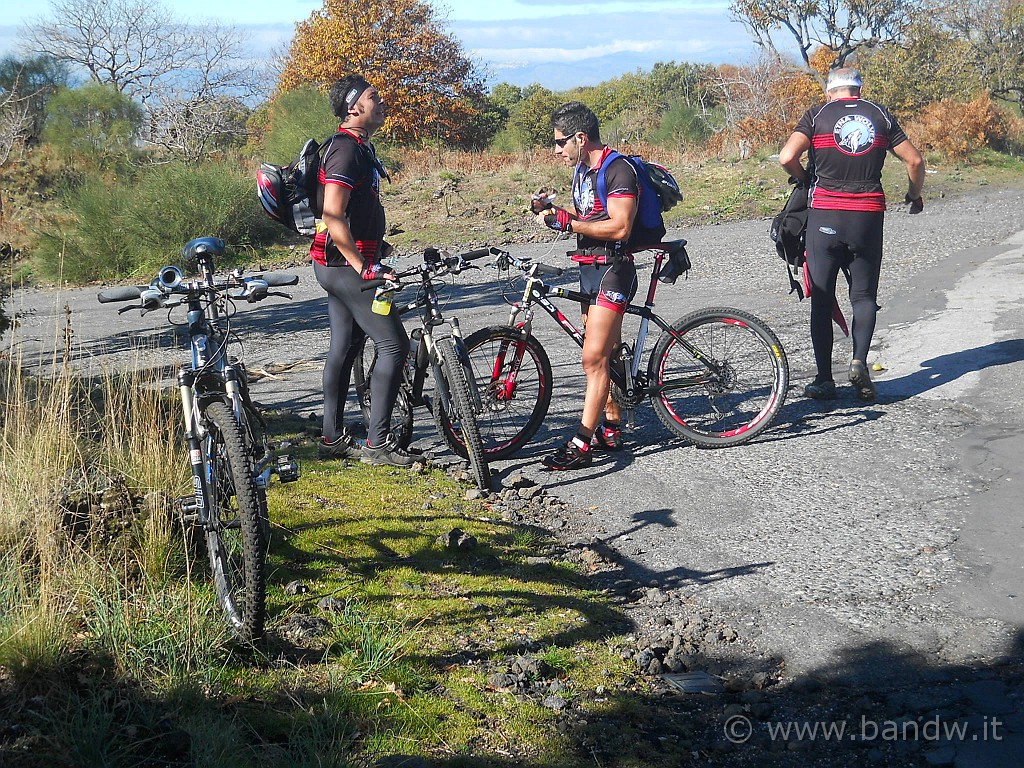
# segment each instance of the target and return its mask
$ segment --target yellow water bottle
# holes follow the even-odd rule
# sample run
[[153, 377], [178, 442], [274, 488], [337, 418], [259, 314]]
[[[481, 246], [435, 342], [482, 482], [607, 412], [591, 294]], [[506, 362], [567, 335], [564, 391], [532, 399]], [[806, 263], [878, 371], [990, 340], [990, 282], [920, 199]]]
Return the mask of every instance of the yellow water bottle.
[[384, 288], [384, 286], [379, 286], [376, 290], [371, 307], [373, 313], [381, 315], [387, 315], [391, 312], [393, 292]]

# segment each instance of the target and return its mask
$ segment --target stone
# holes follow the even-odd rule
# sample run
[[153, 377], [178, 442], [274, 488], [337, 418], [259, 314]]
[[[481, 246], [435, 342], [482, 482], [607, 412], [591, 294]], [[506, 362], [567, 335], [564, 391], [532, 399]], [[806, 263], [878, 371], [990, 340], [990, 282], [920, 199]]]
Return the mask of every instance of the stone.
[[306, 584], [298, 580], [294, 580], [285, 585], [284, 591], [287, 596], [295, 596], [308, 593], [310, 590]]

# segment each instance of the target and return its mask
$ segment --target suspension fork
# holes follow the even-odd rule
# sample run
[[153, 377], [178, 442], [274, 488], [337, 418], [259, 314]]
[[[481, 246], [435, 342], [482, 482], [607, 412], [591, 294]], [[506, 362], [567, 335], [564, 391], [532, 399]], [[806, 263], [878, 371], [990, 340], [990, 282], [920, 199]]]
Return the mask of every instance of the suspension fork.
[[471, 396], [474, 411], [477, 415], [483, 412], [483, 402], [477, 385], [475, 373], [465, 344], [458, 318], [452, 316], [448, 321], [452, 329], [452, 341], [458, 359], [452, 363], [461, 366], [465, 373]]
[[193, 503], [186, 506], [186, 511], [194, 512], [202, 526], [207, 527], [210, 521], [210, 511], [207, 504], [209, 497], [209, 481], [206, 470], [206, 462], [202, 445], [205, 433], [197, 414], [193, 388], [196, 377], [195, 370], [184, 367], [179, 370], [177, 378], [185, 427], [185, 439], [188, 451], [193, 483]]
[[[514, 305], [511, 309], [507, 326], [517, 332], [521, 342], [501, 339], [490, 375], [490, 390], [494, 399], [500, 402], [511, 401], [514, 397], [517, 384], [517, 378], [526, 350], [525, 340], [531, 335], [533, 312], [528, 298], [524, 303]], [[529, 284], [523, 297], [529, 297]], [[512, 351], [511, 360], [509, 356], [509, 347]]]

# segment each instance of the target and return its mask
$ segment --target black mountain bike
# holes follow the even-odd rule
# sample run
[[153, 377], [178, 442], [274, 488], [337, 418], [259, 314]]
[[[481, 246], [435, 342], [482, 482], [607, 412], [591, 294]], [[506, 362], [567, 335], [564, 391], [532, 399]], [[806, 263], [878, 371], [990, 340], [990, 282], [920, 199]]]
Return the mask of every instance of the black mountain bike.
[[220, 279], [214, 276], [214, 259], [224, 254], [224, 240], [207, 236], [190, 241], [181, 251], [185, 261], [196, 265], [197, 277], [188, 280], [178, 266], [165, 266], [150, 285], [106, 289], [97, 295], [101, 303], [140, 300], [140, 304], [120, 309], [118, 314], [135, 309], [142, 313], [167, 308], [170, 323], [173, 308], [185, 307], [192, 362], [181, 366], [177, 376], [194, 493], [178, 500], [184, 522], [198, 525], [203, 532], [218, 601], [232, 630], [244, 642], [253, 642], [263, 635], [266, 612], [265, 561], [269, 537], [265, 487], [274, 473], [283, 483], [298, 479], [298, 465], [290, 456], [276, 453], [266, 434], [266, 424], [250, 399], [244, 363], [228, 356], [228, 345], [233, 339], [231, 324], [237, 302], [255, 303], [271, 296], [291, 297], [269, 288], [298, 284], [297, 276], [285, 273], [266, 273], [243, 277], [239, 269]]
[[[396, 281], [368, 280], [364, 290], [382, 287], [390, 292], [401, 289], [403, 278], [417, 277], [419, 283], [416, 298], [409, 303], [393, 305], [392, 311], [403, 313], [420, 310], [420, 327], [412, 330], [410, 354], [403, 371], [403, 380], [390, 427], [403, 448], [411, 442], [413, 423], [412, 407], [423, 405], [431, 412], [439, 433], [451, 450], [468, 461], [477, 486], [482, 489], [490, 488], [490, 471], [481, 441], [477, 418], [483, 408], [480, 395], [476, 388], [458, 319], [444, 316], [435, 283], [439, 278], [456, 274], [470, 267], [469, 261], [490, 256], [490, 250], [486, 248], [452, 256], [430, 247], [424, 251], [423, 262], [396, 274]], [[369, 383], [377, 356], [372, 341], [368, 336], [353, 365], [353, 379], [365, 419], [369, 419], [370, 394]], [[434, 386], [433, 397], [423, 394], [427, 370], [432, 373]]]
[[[654, 255], [654, 264], [644, 305], [629, 304], [625, 314], [641, 317], [635, 341], [622, 343], [610, 365], [613, 398], [622, 408], [633, 409], [649, 398], [659, 418], [674, 434], [700, 447], [715, 448], [740, 444], [756, 436], [770, 425], [784, 403], [789, 379], [788, 363], [781, 342], [767, 325], [749, 312], [728, 308], [699, 309], [670, 324], [652, 311], [658, 281], [671, 283], [690, 266], [684, 240], [661, 243], [649, 249]], [[520, 269], [526, 280], [521, 298], [513, 304], [507, 325], [486, 327], [465, 339], [477, 389], [483, 399], [483, 412], [478, 418], [486, 456], [501, 459], [521, 449], [535, 434], [548, 411], [553, 383], [552, 369], [546, 352], [531, 331], [536, 305], [540, 307], [582, 348], [585, 336], [549, 301], [551, 296], [586, 302], [589, 298], [579, 292], [546, 284], [542, 278], [561, 276], [563, 269], [518, 258], [492, 247], [499, 270]], [[662, 330], [644, 371], [640, 368], [651, 322]]]

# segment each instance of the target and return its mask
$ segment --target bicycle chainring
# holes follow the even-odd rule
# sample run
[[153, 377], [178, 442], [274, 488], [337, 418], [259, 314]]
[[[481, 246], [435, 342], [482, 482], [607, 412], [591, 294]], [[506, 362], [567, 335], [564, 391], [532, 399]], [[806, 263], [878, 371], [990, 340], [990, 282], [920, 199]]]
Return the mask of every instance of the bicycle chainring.
[[646, 377], [641, 373], [634, 382], [634, 391], [632, 397], [627, 397], [625, 393], [620, 389], [618, 385], [612, 382], [610, 387], [611, 395], [613, 402], [621, 408], [630, 409], [634, 409], [639, 406], [645, 397], [646, 381]]

